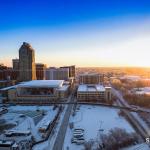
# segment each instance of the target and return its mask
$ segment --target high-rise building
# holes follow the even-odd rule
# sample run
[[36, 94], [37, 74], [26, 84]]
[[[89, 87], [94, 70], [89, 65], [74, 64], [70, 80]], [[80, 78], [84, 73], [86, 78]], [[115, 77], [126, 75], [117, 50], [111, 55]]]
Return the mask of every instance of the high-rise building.
[[18, 71], [19, 69], [19, 59], [12, 59], [12, 63], [13, 69]]
[[37, 80], [44, 80], [45, 78], [46, 65], [41, 63], [36, 63], [36, 74]]
[[25, 81], [34, 80], [36, 79], [36, 75], [35, 60], [35, 54], [34, 50], [31, 46], [31, 45], [25, 42], [23, 42], [23, 43], [19, 50], [19, 80], [21, 81]]
[[46, 71], [46, 79], [49, 80], [68, 80], [69, 78], [69, 68], [47, 68]]
[[69, 66], [59, 67], [62, 68], [68, 68], [69, 70], [69, 77], [75, 77], [75, 72], [76, 74], [75, 69], [75, 65], [71, 65], [73, 66]]

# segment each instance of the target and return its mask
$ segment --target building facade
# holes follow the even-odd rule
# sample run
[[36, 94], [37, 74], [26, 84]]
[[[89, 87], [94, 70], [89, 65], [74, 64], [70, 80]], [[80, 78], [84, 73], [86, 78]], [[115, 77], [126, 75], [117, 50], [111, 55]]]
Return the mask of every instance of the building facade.
[[46, 71], [46, 80], [68, 80], [69, 78], [69, 68], [47, 68]]
[[111, 101], [111, 87], [105, 87], [103, 84], [103, 75], [101, 75], [97, 73], [89, 73], [91, 74], [85, 73], [87, 74], [83, 74], [79, 76], [79, 84], [77, 92], [77, 97], [78, 101], [95, 101], [99, 102], [106, 101]]
[[0, 67], [0, 80], [10, 80], [8, 81], [13, 80], [17, 80], [18, 76], [18, 71], [17, 71], [10, 67], [5, 66], [1, 64]]
[[69, 77], [74, 77], [75, 79], [76, 70], [75, 65], [71, 65], [73, 66], [69, 66], [59, 67], [62, 68], [68, 68], [69, 70]]
[[92, 73], [88, 74], [90, 73], [84, 73], [86, 74], [81, 74], [79, 77], [79, 84], [102, 84], [104, 80], [104, 76], [100, 74], [96, 73]]
[[12, 63], [13, 69], [18, 71], [19, 69], [19, 59], [12, 59]]
[[46, 76], [46, 65], [41, 63], [36, 63], [36, 76], [37, 80], [45, 80]]
[[25, 42], [22, 43], [24, 44], [20, 47], [19, 52], [19, 80], [21, 81], [25, 81], [34, 80], [36, 79], [36, 75], [35, 60], [35, 54], [34, 50], [31, 46], [31, 45]]
[[31, 104], [33, 103], [42, 104], [46, 103], [47, 104], [52, 101], [55, 102], [55, 101], [60, 99], [64, 99], [68, 97], [70, 85], [66, 85], [64, 84], [64, 80], [33, 80], [31, 81], [30, 81], [18, 84], [19, 85], [14, 85], [14, 86], [1, 89], [0, 90], [1, 94], [2, 92], [3, 101], [4, 103], [7, 102], [25, 104]]

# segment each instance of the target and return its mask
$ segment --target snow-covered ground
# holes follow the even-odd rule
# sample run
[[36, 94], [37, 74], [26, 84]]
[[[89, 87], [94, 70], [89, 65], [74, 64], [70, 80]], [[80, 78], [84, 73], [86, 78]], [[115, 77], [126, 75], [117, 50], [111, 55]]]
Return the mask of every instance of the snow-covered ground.
[[[72, 115], [70, 118], [70, 123], [73, 122], [74, 124], [74, 128], [83, 128], [85, 131], [85, 140], [88, 141], [92, 139], [96, 139], [99, 135], [100, 129], [104, 129], [103, 134], [108, 133], [109, 130], [116, 127], [122, 128], [126, 130], [128, 132], [134, 132], [134, 130], [128, 122], [123, 118], [118, 115], [119, 110], [114, 109], [105, 107], [95, 106], [81, 105], [80, 108], [81, 109], [77, 111], [75, 116], [73, 117]], [[65, 138], [64, 145], [64, 150], [66, 150], [68, 146], [69, 148], [69, 150], [79, 150], [83, 149], [83, 145], [79, 145], [73, 144], [71, 142], [72, 134], [73, 134], [72, 130], [68, 127]]]
[[[30, 131], [32, 136], [34, 137], [36, 141], [38, 141], [42, 139], [41, 134], [38, 129], [39, 129], [40, 126], [44, 126], [42, 125], [46, 123], [44, 122], [52, 121], [57, 113], [58, 109], [53, 110], [53, 106], [21, 106], [17, 105], [19, 106], [14, 106], [8, 107], [8, 113], [2, 115], [0, 119], [5, 121], [6, 124], [12, 124], [16, 125], [16, 126], [12, 128], [7, 130], [7, 131], [11, 130], [22, 131]], [[1, 134], [0, 137], [0, 139], [4, 139], [6, 140], [10, 139], [14, 139], [18, 142], [25, 139], [31, 138], [30, 136], [26, 137], [25, 136], [7, 137], [3, 134]], [[35, 117], [36, 119], [37, 124], [35, 124]], [[44, 115], [42, 114], [44, 111]]]
[[141, 88], [135, 88], [132, 90], [136, 93], [135, 94], [141, 95], [146, 94], [146, 95], [150, 95], [150, 87], [145, 87]]
[[125, 148], [124, 148], [120, 150], [150, 150], [149, 146], [145, 143], [141, 143], [143, 144], [139, 144]]
[[125, 79], [133, 81], [137, 81], [141, 80], [141, 77], [140, 76], [132, 75], [126, 75], [122, 77], [119, 78], [121, 79]]
[[52, 150], [53, 148], [54, 143], [56, 138], [61, 124], [63, 119], [64, 115], [65, 112], [67, 107], [65, 105], [65, 107], [57, 123], [57, 124], [54, 129], [54, 133], [52, 136], [51, 134], [47, 141], [44, 142], [39, 144], [35, 145], [32, 150]]

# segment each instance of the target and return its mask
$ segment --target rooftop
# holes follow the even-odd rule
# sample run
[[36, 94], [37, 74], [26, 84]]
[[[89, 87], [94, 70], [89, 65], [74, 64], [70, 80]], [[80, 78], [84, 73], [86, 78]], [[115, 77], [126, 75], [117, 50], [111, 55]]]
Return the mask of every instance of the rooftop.
[[26, 82], [25, 82], [18, 85], [17, 87], [43, 87], [41, 88], [46, 87], [61, 87], [63, 84], [64, 80], [34, 80]]
[[81, 84], [83, 85], [79, 85], [78, 90], [78, 91], [82, 92], [93, 91], [97, 91], [102, 92], [103, 91], [104, 92], [105, 91], [105, 87], [104, 86], [99, 84], [93, 85]]
[[86, 72], [88, 73], [84, 73], [79, 76], [90, 76], [101, 75], [98, 73], [90, 73]]
[[11, 140], [6, 141], [4, 140], [0, 140], [0, 144], [3, 145], [13, 145], [14, 141], [9, 141]]

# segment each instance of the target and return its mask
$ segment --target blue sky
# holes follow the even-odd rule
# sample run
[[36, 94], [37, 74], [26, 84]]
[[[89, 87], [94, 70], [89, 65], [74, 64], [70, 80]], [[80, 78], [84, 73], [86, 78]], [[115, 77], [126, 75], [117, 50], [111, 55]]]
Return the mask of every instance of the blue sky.
[[29, 42], [35, 50], [36, 56], [36, 62], [41, 62], [45, 63], [49, 66], [57, 66], [74, 64], [78, 66], [150, 66], [149, 58], [147, 54], [150, 49], [150, 1], [146, 0], [79, 0], [60, 0], [62, 1], [54, 0], [44, 0], [40, 1], [36, 0], [0, 0], [0, 51], [2, 51], [0, 58], [0, 62], [11, 65], [11, 59], [17, 57], [18, 57], [18, 50], [23, 41]]

